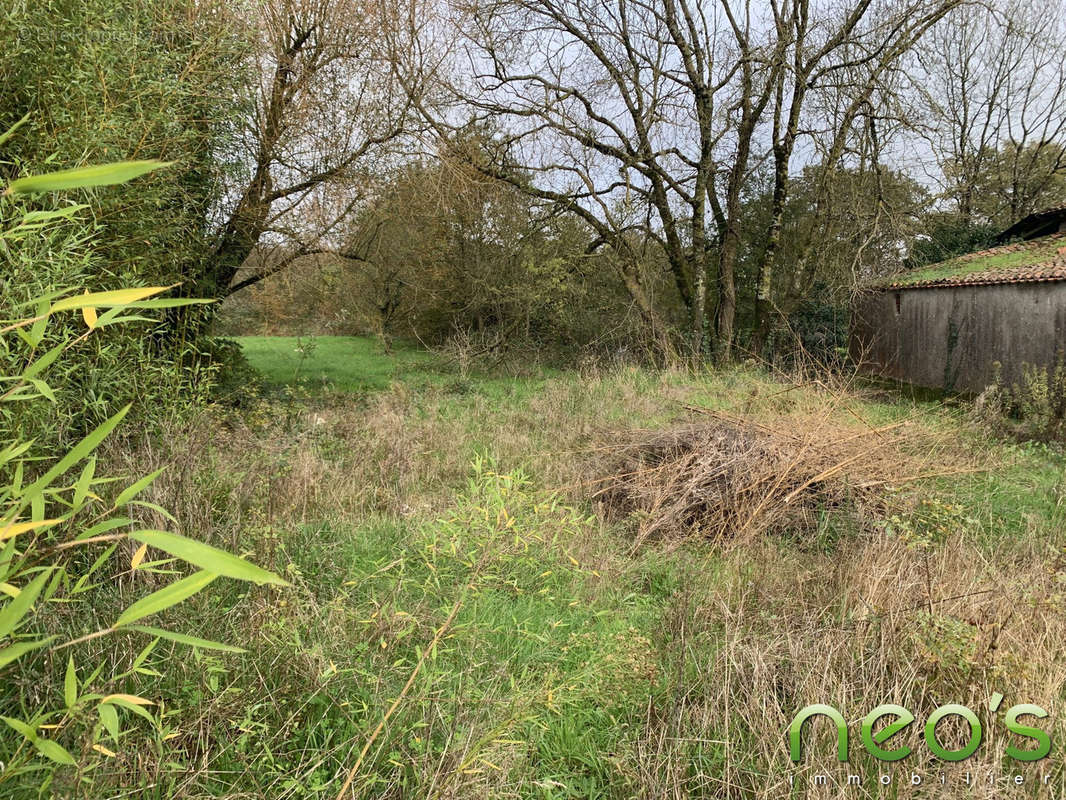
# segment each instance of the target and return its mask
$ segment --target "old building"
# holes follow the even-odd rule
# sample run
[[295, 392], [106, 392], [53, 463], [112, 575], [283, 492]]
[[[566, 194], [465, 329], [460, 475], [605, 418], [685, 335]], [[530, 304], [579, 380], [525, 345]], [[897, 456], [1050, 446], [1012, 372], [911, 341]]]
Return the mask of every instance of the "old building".
[[999, 246], [888, 277], [862, 287], [854, 300], [849, 352], [865, 372], [924, 386], [953, 391], [978, 393], [994, 381], [998, 370], [1002, 383], [1009, 384], [1021, 380], [1026, 365], [1053, 367], [1066, 347], [1066, 205], [1029, 216], [1002, 233]]

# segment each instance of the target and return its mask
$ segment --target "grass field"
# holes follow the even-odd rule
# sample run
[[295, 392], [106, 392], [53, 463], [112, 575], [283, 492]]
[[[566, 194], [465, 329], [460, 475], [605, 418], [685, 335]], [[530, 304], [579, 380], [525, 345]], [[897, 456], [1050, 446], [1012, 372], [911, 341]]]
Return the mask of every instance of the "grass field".
[[[804, 782], [817, 770], [840, 776], [824, 727], [807, 736], [808, 764], [793, 774], [784, 730], [799, 706], [830, 702], [853, 722], [882, 702], [901, 703], [920, 719], [943, 701], [981, 709], [992, 692], [1058, 709], [1065, 678], [1063, 455], [1051, 448], [991, 441], [961, 409], [897, 399], [883, 391], [781, 382], [749, 368], [694, 375], [631, 368], [520, 377], [459, 378], [435, 358], [408, 349], [388, 357], [370, 340], [322, 337], [300, 367], [295, 339], [244, 338], [248, 359], [273, 384], [325, 380], [333, 389], [307, 400], [267, 399], [241, 415], [215, 413], [170, 439], [170, 452], [139, 453], [136, 462], [176, 462], [155, 485], [153, 499], [176, 512], [182, 529], [246, 553], [293, 581], [287, 590], [228, 587], [189, 602], [167, 623], [247, 647], [242, 656], [196, 652], [162, 678], [144, 676], [144, 690], [163, 702], [164, 733], [125, 742], [122, 759], [139, 759], [141, 797], [337, 797], [374, 798], [733, 798], [836, 797], [840, 790]], [[882, 506], [814, 508], [811, 524], [718, 542], [675, 535], [636, 541], [641, 517], [611, 518], [593, 498], [609, 447], [635, 430], [697, 424], [708, 417], [691, 406], [794, 432], [827, 415], [845, 431], [905, 431], [908, 458], [971, 468], [885, 486]], [[998, 777], [1019, 771], [1003, 757], [1003, 733], [990, 723], [990, 738], [965, 767]], [[909, 739], [916, 754], [895, 772], [900, 784], [912, 770], [959, 772], [930, 758], [916, 727]], [[849, 769], [875, 777], [881, 766], [855, 757]], [[1031, 787], [1011, 790], [1016, 797], [1048, 796]], [[1060, 742], [1066, 726], [1055, 716], [1049, 723]]]
[[482, 374], [475, 381], [461, 374], [454, 361], [402, 340], [394, 342], [389, 353], [385, 352], [380, 341], [369, 337], [324, 336], [304, 337], [249, 337], [237, 338], [249, 362], [261, 375], [269, 388], [297, 387], [313, 395], [334, 394], [360, 395], [388, 389], [394, 385], [417, 391], [437, 388], [453, 394], [470, 391], [489, 397], [500, 397], [537, 391], [546, 378], [557, 375], [557, 370], [524, 366], [516, 371], [524, 377], [520, 379], [504, 377], [500, 373]]
[[327, 386], [343, 391], [356, 392], [385, 389], [395, 380], [437, 383], [442, 376], [440, 360], [424, 350], [419, 350], [401, 343], [397, 345], [392, 356], [385, 356], [380, 342], [368, 337], [325, 336], [305, 337], [265, 337], [249, 336], [238, 339], [247, 358], [269, 383], [277, 385], [295, 384], [318, 389]]

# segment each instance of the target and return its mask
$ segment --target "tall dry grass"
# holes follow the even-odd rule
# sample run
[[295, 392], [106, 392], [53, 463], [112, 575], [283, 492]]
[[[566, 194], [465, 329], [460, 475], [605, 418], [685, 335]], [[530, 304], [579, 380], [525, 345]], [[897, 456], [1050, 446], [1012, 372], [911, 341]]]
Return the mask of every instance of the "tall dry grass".
[[[798, 796], [817, 798], [886, 796], [874, 783], [886, 771], [895, 774], [893, 796], [994, 798], [1004, 796], [1003, 775], [1026, 774], [1029, 786], [1010, 790], [1018, 797], [1061, 797], [1062, 777], [1055, 758], [1038, 765], [1020, 765], [1005, 758], [1002, 714], [1013, 703], [1034, 702], [1052, 714], [1043, 724], [1057, 743], [1066, 735], [1066, 722], [1058, 715], [1066, 677], [1066, 620], [1061, 613], [1063, 573], [1055, 568], [1057, 553], [1032, 542], [1005, 542], [990, 552], [956, 535], [934, 550], [910, 548], [893, 535], [885, 533], [845, 546], [833, 557], [785, 552], [778, 543], [763, 540], [731, 551], [710, 582], [694, 579], [674, 602], [662, 646], [687, 666], [665, 702], [649, 706], [638, 748], [649, 797], [790, 797], [788, 775], [805, 786]], [[920, 726], [936, 707], [951, 702], [967, 705], [986, 721], [984, 743], [974, 756], [958, 766], [934, 760], [920, 739]], [[887, 765], [862, 758], [857, 722], [884, 701], [905, 705], [919, 720], [901, 740], [912, 746], [915, 754], [900, 764]], [[795, 711], [811, 703], [827, 703], [841, 710], [850, 724], [852, 764], [839, 765], [826, 728], [808, 727], [803, 765], [795, 769], [789, 760], [787, 730]], [[719, 771], [692, 776], [693, 741], [720, 742]], [[971, 792], [957, 784], [966, 770], [981, 776], [982, 785]], [[986, 708], [994, 692], [1006, 695], [997, 720]], [[863, 789], [839, 786], [850, 772], [864, 775]], [[925, 787], [901, 786], [915, 771], [925, 776]], [[1057, 772], [1051, 788], [1036, 785], [1043, 770]], [[954, 788], [931, 785], [943, 771]], [[830, 776], [827, 786], [810, 785], [816, 774]], [[941, 726], [942, 742], [953, 742], [951, 730]], [[998, 783], [988, 786], [987, 775], [997, 776]]]
[[[604, 514], [567, 527], [558, 563], [586, 569], [581, 603], [610, 605], [622, 590], [649, 593], [650, 563], [670, 577], [656, 624], [629, 634], [611, 681], [635, 681], [643, 700], [633, 706], [617, 750], [609, 754], [616, 796], [660, 798], [777, 798], [790, 796], [788, 776], [843, 775], [822, 727], [808, 732], [805, 764], [794, 770], [788, 759], [786, 729], [795, 711], [811, 702], [835, 704], [851, 722], [853, 752], [859, 753], [858, 720], [876, 705], [896, 701], [915, 712], [914, 754], [896, 774], [954, 772], [928, 759], [916, 731], [933, 707], [952, 701], [982, 710], [992, 692], [1049, 709], [1055, 743], [1066, 741], [1066, 724], [1057, 718], [1066, 670], [1063, 596], [1066, 568], [1058, 543], [1041, 522], [1017, 539], [978, 537], [969, 514], [944, 501], [917, 523], [934, 474], [959, 476], [994, 465], [998, 447], [961, 434], [955, 416], [930, 409], [877, 405], [855, 387], [812, 381], [783, 384], [751, 370], [701, 380], [682, 372], [652, 374], [630, 370], [549, 381], [534, 392], [506, 397], [395, 388], [362, 400], [337, 398], [305, 405], [267, 406], [244, 417], [210, 414], [193, 426], [111, 454], [141, 471], [169, 463], [149, 498], [176, 512], [181, 529], [238, 549], [255, 548], [259, 561], [284, 570], [284, 554], [327, 522], [349, 531], [381, 519], [431, 527], [455, 508], [477, 454], [490, 454], [501, 473], [524, 468], [539, 491], [556, 490], [578, 508], [593, 511], [606, 463], [647, 440], [723, 420], [747, 432], [732, 458], [758, 453], [754, 468], [731, 475], [729, 486], [762, 490], [716, 494], [715, 502], [742, 497], [731, 524], [746, 534], [713, 544], [632, 536], [656, 510], [619, 520]], [[413, 666], [378, 675], [374, 705], [359, 712], [341, 709], [355, 731], [299, 754], [300, 770], [327, 769], [334, 793], [355, 764], [354, 796], [403, 797], [406, 789], [387, 759], [401, 731], [418, 729], [449, 742], [443, 755], [404, 753], [404, 767], [428, 797], [522, 797], [537, 766], [522, 726], [543, 709], [544, 695], [511, 686], [505, 664], [481, 663], [474, 657], [443, 693], [416, 680], [363, 760], [359, 756]], [[406, 605], [395, 565], [385, 561], [374, 578], [372, 618], [359, 588], [340, 590], [320, 577], [292, 575], [296, 587], [287, 607], [243, 607], [239, 624], [265, 641], [293, 628], [315, 645], [286, 650], [263, 646], [249, 670], [233, 674], [231, 685], [276, 707], [281, 723], [262, 740], [277, 749], [326, 702], [338, 706], [322, 676], [358, 667], [353, 647], [384, 642], [430, 643], [448, 615], [433, 599]], [[241, 713], [239, 701], [225, 694], [201, 707], [184, 746], [200, 756], [200, 768], [183, 783], [191, 797], [230, 744], [217, 739], [218, 720]], [[700, 449], [718, 440], [700, 435], [666, 482], [644, 486], [654, 498], [722, 463]], [[968, 770], [1006, 774], [1002, 724], [992, 723]], [[833, 491], [803, 494], [803, 520], [769, 513], [795, 490], [833, 483]], [[859, 789], [811, 785], [794, 795], [812, 798], [886, 796], [867, 785]], [[1000, 797], [987, 785], [964, 795], [898, 785], [894, 796]], [[827, 504], [848, 517], [842, 533], [823, 542]], [[262, 784], [276, 797], [293, 797], [280, 776]], [[1029, 787], [1012, 790], [1017, 797], [1055, 796]], [[857, 758], [854, 768], [873, 776], [880, 766]], [[675, 513], [671, 530], [681, 532], [692, 522]], [[326, 564], [323, 569], [342, 580], [344, 564]], [[610, 697], [611, 686], [598, 686], [587, 697]]]

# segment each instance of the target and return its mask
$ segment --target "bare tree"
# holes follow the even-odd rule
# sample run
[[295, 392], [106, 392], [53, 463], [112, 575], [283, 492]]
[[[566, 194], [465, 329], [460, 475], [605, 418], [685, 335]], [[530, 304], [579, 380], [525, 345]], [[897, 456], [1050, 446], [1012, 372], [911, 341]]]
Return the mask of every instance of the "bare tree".
[[[413, 87], [424, 86], [428, 35], [438, 35], [437, 44], [451, 43], [446, 71], [441, 57], [432, 63], [435, 75], [452, 104], [442, 110], [419, 109], [443, 140], [454, 138], [464, 125], [495, 126], [497, 156], [476, 166], [582, 218], [597, 235], [592, 247], [610, 246], [623, 253], [633, 232], [650, 239], [662, 249], [676, 289], [689, 315], [689, 336], [693, 354], [702, 354], [705, 325], [712, 323], [717, 354], [729, 359], [735, 336], [737, 252], [742, 238], [742, 193], [754, 166], [771, 156], [779, 173], [774, 202], [780, 211], [788, 192], [787, 176], [810, 94], [861, 74], [864, 88], [899, 60], [928, 26], [955, 5], [957, 0], [860, 1], [815, 4], [805, 0], [775, 0], [767, 5], [741, 0], [456, 0], [430, 24], [425, 4], [415, 13], [415, 0], [409, 0], [406, 28], [396, 36], [404, 51], [424, 55], [403, 63], [404, 81]], [[861, 91], [829, 137], [851, 128], [865, 101]], [[764, 260], [763, 282], [769, 282], [775, 248], [770, 246]], [[842, 132], [830, 156], [840, 159], [846, 135]], [[781, 229], [779, 213], [770, 236]]]
[[[938, 164], [944, 194], [953, 201], [960, 215], [967, 221], [991, 221], [1007, 225], [1032, 212], [1053, 180], [1066, 172], [1066, 36], [1063, 23], [1064, 4], [1020, 0], [996, 0], [992, 3], [968, 5], [934, 28], [916, 53], [917, 84], [926, 100], [930, 116], [926, 136]], [[991, 183], [996, 184], [993, 192], [986, 191]]]
[[[366, 182], [363, 173], [388, 156], [387, 146], [404, 132], [412, 101], [397, 85], [380, 34], [380, 17], [372, 0], [271, 0], [250, 6], [247, 29], [254, 40], [250, 105], [245, 124], [235, 137], [234, 152], [224, 154], [239, 166], [238, 178], [230, 188], [217, 242], [199, 290], [223, 297], [281, 270], [302, 256], [330, 247], [337, 226], [363, 198], [357, 187]], [[237, 273], [241, 265], [260, 241], [283, 245], [287, 258], [273, 260], [268, 270]], [[345, 192], [330, 192], [330, 184], [343, 184]], [[345, 199], [338, 207], [336, 195]]]
[[[717, 278], [723, 303], [718, 315], [718, 341], [731, 342], [735, 300], [732, 266], [739, 233], [739, 200], [755, 131], [769, 97], [763, 59], [738, 57], [737, 43], [753, 35], [750, 15], [731, 19], [718, 7], [710, 20], [703, 9], [677, 0], [609, 4], [586, 0], [485, 0], [452, 7], [453, 74], [441, 77], [452, 100], [451, 110], [434, 114], [420, 108], [443, 139], [453, 140], [465, 125], [490, 126], [497, 132], [498, 157], [478, 163], [478, 168], [581, 217], [596, 235], [589, 251], [606, 246], [621, 256], [614, 263], [631, 264], [632, 233], [653, 240], [662, 249], [680, 299], [689, 311], [693, 353], [702, 351], [709, 281], [717, 254]], [[621, 274], [646, 319], [656, 319], [630, 268]], [[720, 177], [718, 156], [727, 149], [737, 154]], [[734, 87], [739, 90], [730, 107], [719, 106]], [[421, 38], [412, 14], [409, 42]], [[722, 202], [715, 183], [725, 183]], [[721, 237], [713, 219], [720, 219]]]

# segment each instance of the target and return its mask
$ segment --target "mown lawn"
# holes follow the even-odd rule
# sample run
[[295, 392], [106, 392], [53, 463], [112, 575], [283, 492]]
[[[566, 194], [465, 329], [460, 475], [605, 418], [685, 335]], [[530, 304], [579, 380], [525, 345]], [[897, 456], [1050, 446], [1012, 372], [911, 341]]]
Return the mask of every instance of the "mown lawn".
[[461, 374], [455, 361], [404, 340], [395, 340], [387, 354], [379, 340], [369, 337], [330, 336], [296, 337], [249, 337], [236, 337], [249, 362], [272, 388], [293, 387], [315, 396], [326, 394], [359, 395], [388, 389], [394, 385], [417, 391], [435, 388], [454, 394], [472, 392], [488, 397], [500, 398], [517, 394], [527, 396], [543, 384], [544, 379], [558, 374], [557, 370], [540, 366], [520, 365], [513, 372], [522, 377], [506, 376], [498, 372], [477, 374], [475, 378]]
[[261, 373], [266, 381], [275, 385], [298, 385], [318, 389], [329, 387], [342, 391], [357, 392], [385, 389], [395, 380], [403, 381], [432, 382], [441, 380], [442, 359], [402, 341], [396, 344], [391, 355], [386, 355], [381, 342], [369, 337], [330, 336], [288, 337], [247, 336], [237, 339], [250, 363]]
[[[901, 703], [921, 718], [942, 701], [980, 708], [991, 691], [1054, 708], [1064, 694], [1056, 664], [1066, 663], [1063, 586], [1063, 456], [1054, 448], [991, 441], [961, 409], [899, 399], [857, 385], [837, 396], [814, 384], [787, 384], [751, 368], [695, 374], [640, 369], [461, 378], [437, 358], [407, 348], [388, 357], [373, 340], [321, 337], [299, 370], [295, 338], [242, 339], [250, 362], [275, 384], [326, 379], [332, 391], [300, 400], [285, 396], [212, 419], [170, 441], [179, 466], [159, 478], [156, 501], [178, 511], [180, 523], [286, 574], [294, 587], [246, 592], [223, 584], [169, 620], [174, 626], [243, 645], [245, 656], [198, 653], [144, 687], [161, 698], [173, 737], [139, 743], [150, 766], [141, 797], [335, 797], [350, 774], [349, 798], [832, 797], [832, 787], [793, 787], [784, 731], [796, 709], [812, 701], [834, 704], [855, 720], [882, 702]], [[606, 449], [627, 431], [700, 423], [690, 405], [787, 427], [828, 409], [857, 430], [902, 422], [949, 459], [970, 458], [974, 469], [886, 487], [884, 507], [823, 509], [811, 528], [771, 532], [739, 542], [673, 538], [634, 543], [635, 519], [605, 519], [593, 496]], [[839, 773], [824, 731], [808, 737], [809, 769]], [[982, 749], [966, 766], [1000, 776], [1014, 769], [997, 744]], [[942, 768], [926, 759], [918, 730], [908, 768]], [[1066, 727], [1057, 717], [1050, 722], [1060, 742]], [[1021, 788], [1012, 797], [1042, 796]]]

